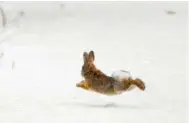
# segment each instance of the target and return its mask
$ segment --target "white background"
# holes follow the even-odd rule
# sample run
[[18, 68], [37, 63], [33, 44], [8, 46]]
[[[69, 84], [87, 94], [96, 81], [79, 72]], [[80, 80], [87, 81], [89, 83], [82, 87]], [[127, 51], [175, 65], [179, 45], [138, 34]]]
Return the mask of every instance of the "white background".
[[[0, 61], [0, 123], [94, 123], [139, 123], [186, 123], [186, 83], [187, 17], [187, 3], [175, 2], [160, 2], [158, 3], [152, 2], [87, 2], [6, 2], [0, 2], [6, 14], [8, 25], [4, 30], [0, 24], [0, 50], [3, 55]], [[105, 96], [83, 90], [75, 87], [76, 83], [82, 80], [80, 73], [81, 67], [83, 63], [82, 52], [94, 50], [96, 57], [95, 65], [110, 76], [113, 71], [122, 69], [131, 71], [132, 75], [141, 78], [146, 84], [146, 90], [143, 92], [137, 89], [118, 96]], [[177, 13], [171, 15], [167, 14], [166, 11], [172, 11]], [[20, 12], [24, 12], [23, 16], [18, 15]]]

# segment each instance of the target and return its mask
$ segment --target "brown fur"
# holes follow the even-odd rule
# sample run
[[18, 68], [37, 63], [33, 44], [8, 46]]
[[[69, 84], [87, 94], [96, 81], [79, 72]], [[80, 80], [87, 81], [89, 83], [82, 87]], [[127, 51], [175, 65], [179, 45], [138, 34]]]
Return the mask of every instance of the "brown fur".
[[131, 89], [131, 86], [135, 86], [142, 90], [145, 90], [145, 85], [143, 81], [137, 78], [138, 79], [131, 79], [133, 78], [125, 79], [120, 81], [116, 80], [112, 77], [108, 76], [102, 72], [98, 69], [96, 67], [93, 62], [95, 58], [94, 53], [93, 51], [90, 51], [89, 54], [85, 52], [83, 53], [83, 57], [84, 63], [82, 67], [81, 75], [84, 77], [84, 80], [79, 83], [76, 84], [76, 86], [84, 89], [90, 91], [94, 91], [102, 94], [109, 95], [114, 95], [120, 93], [118, 92], [123, 92], [129, 90], [130, 87]]

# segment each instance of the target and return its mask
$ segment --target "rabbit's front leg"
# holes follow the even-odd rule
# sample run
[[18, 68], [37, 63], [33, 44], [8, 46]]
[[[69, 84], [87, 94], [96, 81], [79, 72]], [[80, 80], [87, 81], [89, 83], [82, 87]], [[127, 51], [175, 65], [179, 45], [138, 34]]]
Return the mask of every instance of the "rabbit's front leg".
[[75, 87], [78, 87], [82, 88], [86, 90], [90, 90], [89, 86], [87, 81], [83, 80], [75, 85], [77, 86]]

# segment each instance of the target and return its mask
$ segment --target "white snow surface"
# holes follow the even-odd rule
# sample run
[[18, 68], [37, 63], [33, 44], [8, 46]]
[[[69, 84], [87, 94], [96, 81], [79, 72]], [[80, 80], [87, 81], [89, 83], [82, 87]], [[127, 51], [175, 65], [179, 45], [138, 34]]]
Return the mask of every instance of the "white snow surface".
[[[0, 35], [0, 52], [4, 54], [0, 58], [0, 123], [186, 123], [187, 96], [186, 89], [186, 74], [187, 14], [187, 2], [0, 2], [1, 5], [4, 9], [10, 25], [4, 29], [0, 26], [1, 30]], [[138, 77], [144, 81], [147, 89], [143, 92], [138, 89], [115, 96], [106, 96], [76, 88], [76, 84], [82, 80], [80, 73], [83, 62], [82, 56], [84, 51], [89, 51], [92, 50], [95, 52], [95, 65], [109, 76], [113, 71], [120, 70], [130, 71], [133, 76]], [[23, 17], [12, 22], [19, 12], [24, 12]], [[174, 11], [176, 14], [167, 14], [166, 11]]]

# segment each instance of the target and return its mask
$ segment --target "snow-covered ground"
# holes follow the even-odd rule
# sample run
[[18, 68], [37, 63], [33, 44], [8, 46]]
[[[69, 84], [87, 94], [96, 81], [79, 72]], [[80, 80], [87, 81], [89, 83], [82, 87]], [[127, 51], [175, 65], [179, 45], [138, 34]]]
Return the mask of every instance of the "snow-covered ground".
[[[1, 2], [8, 19], [8, 26], [4, 29], [0, 30], [0, 53], [0, 123], [140, 123], [186, 123], [186, 83], [187, 17], [187, 3], [175, 2], [138, 2], [69, 2], [27, 2]], [[141, 78], [146, 84], [146, 91], [136, 90], [116, 96], [105, 96], [83, 90], [75, 87], [76, 83], [82, 80], [80, 73], [81, 67], [83, 63], [82, 52], [91, 50], [94, 50], [96, 60], [95, 65], [110, 76], [113, 71], [122, 69], [130, 71], [132, 75]], [[18, 16], [19, 12], [24, 12], [23, 16]]]

